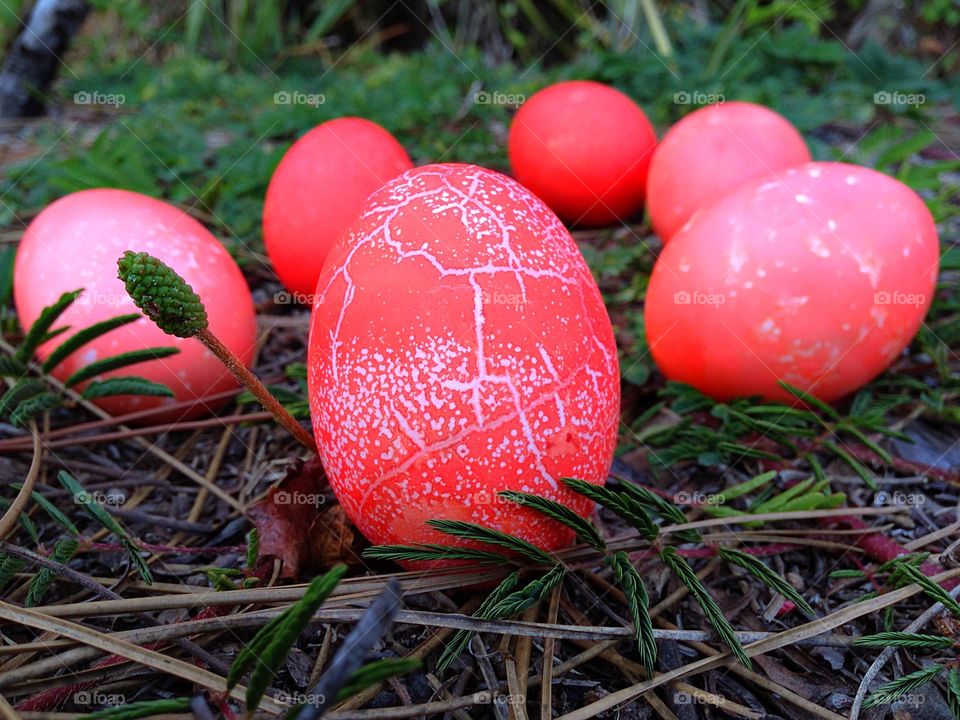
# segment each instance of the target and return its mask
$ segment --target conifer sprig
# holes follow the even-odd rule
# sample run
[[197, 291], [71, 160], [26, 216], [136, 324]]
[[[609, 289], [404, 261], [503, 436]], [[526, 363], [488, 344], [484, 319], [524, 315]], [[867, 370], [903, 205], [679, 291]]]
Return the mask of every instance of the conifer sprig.
[[[12, 354], [0, 356], [0, 375], [6, 379], [8, 387], [0, 396], [0, 417], [8, 418], [13, 425], [23, 426], [44, 412], [63, 406], [67, 401], [66, 395], [43, 379], [51, 373], [69, 357], [86, 345], [109, 332], [139, 319], [139, 314], [122, 315], [102, 321], [76, 331], [50, 351], [43, 361], [32, 367], [29, 362], [39, 347], [72, 328], [66, 325], [51, 331], [53, 326], [82, 294], [81, 290], [64, 293], [53, 303], [45, 308], [25, 333], [19, 346], [11, 350]], [[67, 389], [87, 381], [80, 395], [85, 399], [119, 395], [141, 395], [173, 397], [174, 393], [165, 385], [135, 376], [114, 377], [103, 380], [92, 380], [99, 375], [149, 360], [169, 356], [180, 351], [172, 347], [155, 347], [106, 357], [84, 366], [69, 376], [63, 384]], [[41, 378], [33, 375], [34, 371], [40, 372]]]
[[805, 614], [811, 617], [815, 615], [813, 609], [802, 595], [782, 577], [755, 556], [729, 548], [724, 547], [719, 550], [720, 556], [725, 560], [744, 569], [769, 587], [790, 600]]
[[505, 548], [535, 562], [543, 564], [554, 564], [554, 558], [547, 553], [528, 541], [504, 532], [473, 523], [455, 520], [437, 519], [427, 520], [429, 526], [446, 534], [462, 539]]
[[649, 678], [653, 676], [657, 654], [657, 648], [649, 610], [649, 597], [639, 574], [625, 552], [619, 551], [607, 559], [626, 597], [636, 636], [638, 653]]
[[666, 547], [661, 552], [661, 559], [677, 576], [686, 587], [704, 612], [708, 620], [723, 641], [742, 664], [748, 668], [752, 666], [750, 659], [736, 636], [734, 629], [726, 618], [722, 610], [700, 581], [693, 569], [685, 559], [679, 555], [674, 547]]
[[928, 667], [903, 676], [883, 685], [867, 696], [863, 704], [864, 709], [894, 702], [913, 690], [920, 688], [933, 680], [944, 670], [944, 666], [937, 664], [933, 664]]
[[529, 507], [575, 531], [578, 540], [598, 550], [604, 550], [606, 546], [601, 534], [593, 524], [565, 505], [556, 501], [533, 494], [514, 491], [502, 491], [498, 494], [504, 498], [523, 506]]
[[883, 632], [875, 634], [859, 637], [854, 640], [853, 645], [857, 647], [875, 648], [900, 647], [918, 650], [930, 650], [947, 649], [953, 647], [954, 642], [952, 638], [940, 635], [932, 635], [916, 633], [894, 632]]
[[165, 332], [183, 338], [195, 338], [200, 340], [285, 428], [306, 448], [317, 452], [315, 440], [296, 420], [234, 353], [211, 332], [206, 311], [201, 299], [188, 283], [174, 270], [160, 260], [144, 252], [135, 252], [127, 250], [118, 260], [118, 276], [124, 283], [125, 289], [139, 309]]

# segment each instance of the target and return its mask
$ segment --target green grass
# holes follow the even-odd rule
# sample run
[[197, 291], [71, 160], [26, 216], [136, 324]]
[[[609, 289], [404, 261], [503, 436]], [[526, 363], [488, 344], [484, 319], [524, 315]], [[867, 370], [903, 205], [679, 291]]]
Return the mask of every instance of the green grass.
[[[926, 68], [919, 60], [892, 56], [870, 45], [853, 56], [839, 41], [814, 38], [802, 24], [756, 36], [743, 36], [724, 43], [721, 27], [690, 28], [676, 40], [676, 55], [669, 65], [638, 43], [622, 53], [595, 49], [570, 63], [551, 67], [498, 65], [490, 68], [477, 48], [449, 50], [436, 43], [419, 53], [382, 55], [368, 50], [349, 54], [334, 66], [315, 60], [287, 61], [275, 72], [260, 62], [246, 70], [179, 51], [161, 66], [125, 60], [106, 67], [74, 65], [77, 79], [66, 73], [56, 93], [68, 112], [65, 120], [48, 128], [39, 143], [52, 150], [38, 162], [33, 158], [11, 167], [0, 185], [6, 205], [0, 218], [6, 224], [12, 212], [38, 208], [63, 193], [98, 185], [119, 186], [185, 203], [199, 202], [214, 214], [219, 232], [258, 249], [260, 207], [270, 173], [290, 141], [313, 125], [339, 115], [363, 115], [394, 131], [419, 164], [438, 160], [474, 162], [506, 170], [504, 136], [511, 109], [472, 102], [477, 90], [528, 96], [546, 83], [563, 77], [591, 78], [617, 85], [641, 103], [661, 133], [692, 106], [675, 103], [676, 93], [714, 95], [766, 103], [787, 115], [808, 137], [817, 158], [838, 157], [842, 151], [825, 143], [825, 126], [872, 129], [854, 153], [854, 159], [894, 171], [903, 163], [902, 151], [937, 125], [937, 103], [960, 102], [945, 81], [921, 78]], [[63, 134], [72, 124], [76, 92], [123, 95], [124, 103], [91, 130]], [[918, 109], [874, 105], [875, 92], [923, 93], [927, 102]], [[315, 106], [274, 104], [278, 91], [323, 95], [323, 103]], [[905, 179], [925, 188], [934, 184], [938, 169], [905, 168]]]

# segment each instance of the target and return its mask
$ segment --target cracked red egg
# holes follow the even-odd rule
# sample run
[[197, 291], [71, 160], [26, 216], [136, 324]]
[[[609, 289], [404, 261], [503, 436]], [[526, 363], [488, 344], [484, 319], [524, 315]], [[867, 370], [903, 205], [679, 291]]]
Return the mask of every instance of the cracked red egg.
[[654, 267], [645, 301], [645, 322], [652, 355], [667, 378], [685, 382], [718, 399], [755, 395], [787, 401], [792, 397], [777, 384], [782, 380], [829, 402], [853, 392], [879, 374], [897, 358], [915, 335], [933, 298], [938, 271], [939, 245], [934, 221], [922, 199], [906, 185], [874, 170], [842, 163], [812, 162], [748, 184], [698, 214], [665, 246]]
[[511, 166], [518, 181], [539, 197], [568, 223], [584, 226], [600, 226], [627, 219], [642, 207], [650, 162], [657, 140], [655, 131], [641, 108], [626, 95], [612, 87], [592, 81], [568, 81], [549, 86], [534, 94], [520, 107], [511, 124], [508, 146]]
[[266, 250], [281, 282], [300, 302], [309, 302], [328, 252], [359, 213], [370, 194], [388, 180], [411, 168], [412, 163], [406, 151], [388, 131], [373, 122], [358, 117], [345, 117], [329, 121], [314, 128], [294, 143], [282, 158], [271, 179], [266, 195], [263, 213], [263, 233]]
[[654, 230], [663, 241], [669, 240], [700, 208], [707, 207], [747, 182], [812, 160], [803, 138], [787, 119], [766, 107], [746, 102], [725, 102], [698, 109], [677, 122], [665, 135], [655, 150], [650, 166], [647, 191], [647, 211]]
[[359, 219], [333, 250], [318, 283], [308, 350], [308, 388], [315, 434], [333, 490], [354, 523], [374, 543], [451, 542], [424, 523], [434, 517], [482, 523], [550, 548], [570, 543], [573, 535], [558, 523], [496, 497], [505, 489], [537, 493], [559, 500], [586, 516], [593, 504], [563, 487], [559, 478], [576, 477], [599, 485], [606, 481], [616, 441], [619, 406], [619, 369], [611, 325], [595, 281], [568, 230], [541, 201], [512, 179], [495, 172], [466, 164], [435, 164], [408, 171], [373, 194]]
[[[256, 342], [254, 307], [248, 286], [232, 257], [210, 232], [185, 212], [154, 198], [125, 190], [93, 189], [66, 195], [45, 208], [28, 227], [18, 248], [14, 274], [14, 297], [21, 325], [27, 327], [38, 317], [43, 308], [55, 302], [62, 293], [83, 288], [84, 292], [53, 326], [80, 329], [119, 315], [139, 312], [117, 276], [117, 260], [125, 250], [147, 251], [175, 269], [202, 296], [213, 332], [245, 362], [250, 362]], [[106, 333], [73, 353], [53, 373], [62, 380], [87, 364], [121, 353], [152, 347], [173, 346], [180, 350], [179, 354], [122, 368], [98, 377], [137, 376], [168, 385], [176, 397], [116, 396], [95, 399], [96, 404], [114, 415], [142, 410], [177, 401], [194, 401], [193, 407], [150, 416], [150, 423], [198, 416], [223, 404], [224, 400], [209, 402], [204, 398], [237, 387], [232, 375], [199, 341], [168, 336], [147, 318], [142, 319]], [[71, 331], [40, 347], [39, 358], [45, 358]]]

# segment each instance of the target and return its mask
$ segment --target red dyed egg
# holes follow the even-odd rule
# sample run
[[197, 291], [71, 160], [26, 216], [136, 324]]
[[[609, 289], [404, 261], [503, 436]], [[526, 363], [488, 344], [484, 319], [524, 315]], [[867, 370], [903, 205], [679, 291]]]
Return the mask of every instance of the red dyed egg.
[[788, 120], [766, 107], [746, 102], [728, 102], [702, 108], [681, 119], [666, 134], [654, 153], [648, 178], [647, 209], [654, 231], [666, 242], [701, 208], [708, 207], [746, 182], [810, 161], [811, 157], [803, 138]]
[[642, 207], [651, 157], [657, 141], [655, 132], [641, 108], [626, 95], [608, 85], [587, 81], [570, 81], [555, 84], [541, 90], [524, 103], [514, 117], [509, 134], [509, 158], [516, 178], [545, 202], [568, 223], [585, 226], [605, 225], [628, 218]]
[[901, 182], [870, 169], [841, 163], [809, 163], [748, 184], [698, 214], [665, 246], [652, 272], [645, 305], [646, 328], [653, 356], [666, 377], [688, 383], [719, 400], [756, 394], [773, 400], [793, 397], [776, 384], [781, 379], [829, 402], [852, 392], [879, 374], [899, 355], [917, 331], [933, 296], [938, 270], [939, 246], [933, 219], [921, 198]]
[[585, 516], [593, 504], [566, 489], [558, 480], [570, 476], [601, 484], [607, 477], [616, 441], [619, 404], [618, 362], [612, 329], [597, 286], [573, 239], [555, 215], [538, 199], [513, 180], [490, 170], [463, 164], [437, 164], [410, 170], [373, 194], [358, 221], [332, 251], [317, 286], [308, 353], [308, 386], [315, 433], [332, 487], [350, 518], [373, 543], [402, 543], [451, 540], [424, 525], [431, 517], [480, 522], [551, 548], [571, 542], [570, 531], [536, 513], [501, 500], [495, 493], [507, 489], [538, 493], [563, 501]]
[[[45, 307], [55, 302], [62, 293], [82, 288], [84, 292], [61, 317], [53, 328], [68, 326], [76, 330], [119, 315], [139, 312], [117, 276], [117, 260], [125, 250], [146, 251], [164, 261], [180, 274], [203, 299], [212, 331], [245, 362], [250, 362], [256, 342], [254, 306], [247, 284], [232, 257], [208, 230], [183, 211], [153, 198], [125, 190], [93, 189], [66, 195], [45, 208], [27, 228], [17, 252], [14, 279], [14, 297], [21, 325], [28, 328]], [[121, 353], [152, 347], [173, 346], [180, 349], [178, 354], [113, 371], [99, 378], [135, 375], [168, 385], [175, 393], [175, 399], [139, 396], [103, 397], [94, 402], [114, 415], [180, 401], [196, 401], [191, 410], [151, 416], [151, 422], [195, 417], [223, 404], [222, 399], [212, 406], [204, 398], [237, 386], [232, 375], [199, 341], [167, 335], [148, 319], [143, 318], [99, 337], [68, 357], [53, 373], [61, 380], [94, 361]], [[70, 330], [40, 348], [38, 355], [43, 359], [70, 334]]]
[[346, 117], [329, 121], [314, 128], [294, 143], [282, 158], [271, 179], [266, 195], [263, 213], [263, 233], [266, 250], [281, 281], [301, 302], [309, 302], [328, 252], [356, 217], [371, 193], [387, 181], [413, 166], [406, 151], [388, 131], [376, 124], [362, 118]]

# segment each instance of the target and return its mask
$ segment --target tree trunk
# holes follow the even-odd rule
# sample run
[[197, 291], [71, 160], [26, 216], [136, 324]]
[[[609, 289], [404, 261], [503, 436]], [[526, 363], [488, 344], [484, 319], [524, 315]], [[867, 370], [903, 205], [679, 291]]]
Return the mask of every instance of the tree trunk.
[[90, 8], [86, 0], [37, 0], [25, 26], [11, 47], [0, 71], [0, 117], [8, 118], [36, 116], [44, 112], [44, 97], [55, 76], [70, 41], [81, 25]]

